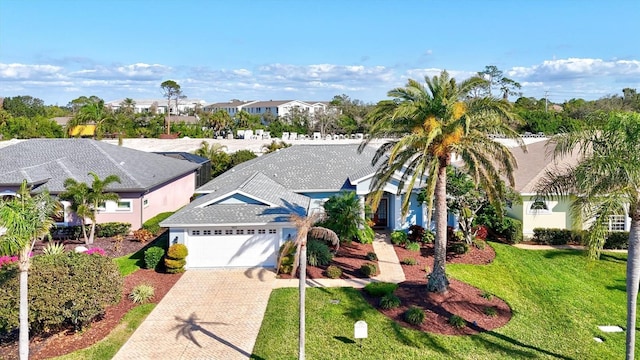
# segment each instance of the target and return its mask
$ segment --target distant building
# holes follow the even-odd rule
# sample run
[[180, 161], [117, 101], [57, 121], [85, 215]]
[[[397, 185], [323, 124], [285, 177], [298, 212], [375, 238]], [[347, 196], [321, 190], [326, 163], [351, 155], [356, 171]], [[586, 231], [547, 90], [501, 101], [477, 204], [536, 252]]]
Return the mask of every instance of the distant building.
[[227, 102], [214, 103], [203, 107], [206, 112], [216, 112], [220, 110], [226, 111], [232, 117], [243, 110], [250, 114], [263, 116], [265, 113], [270, 113], [277, 117], [283, 117], [289, 114], [293, 108], [298, 108], [300, 111], [308, 113], [311, 117], [314, 113], [321, 111], [327, 111], [330, 106], [330, 102], [316, 101], [286, 100], [277, 100], [261, 101], [257, 100], [249, 101], [242, 101], [234, 99]]
[[[159, 114], [167, 114], [167, 99], [134, 99], [134, 113], [150, 113], [155, 112]], [[206, 104], [206, 101], [198, 99], [190, 99], [187, 98], [178, 100], [177, 109], [174, 100], [172, 100], [168, 112], [172, 115], [177, 115], [188, 114], [192, 111], [194, 111], [199, 108], [203, 108]], [[105, 105], [114, 111], [120, 109], [125, 99], [120, 99], [109, 102], [106, 102]]]

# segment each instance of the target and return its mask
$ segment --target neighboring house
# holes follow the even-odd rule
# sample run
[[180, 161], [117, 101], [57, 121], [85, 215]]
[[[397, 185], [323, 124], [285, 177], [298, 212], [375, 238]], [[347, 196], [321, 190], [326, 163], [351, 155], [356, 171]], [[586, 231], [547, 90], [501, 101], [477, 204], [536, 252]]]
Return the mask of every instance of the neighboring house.
[[[513, 204], [507, 208], [507, 215], [522, 221], [524, 238], [529, 238], [533, 237], [533, 229], [538, 228], [581, 229], [587, 228], [588, 224], [577, 223], [571, 215], [570, 210], [571, 198], [566, 197], [562, 198], [556, 197], [543, 199], [535, 193], [536, 184], [547, 172], [564, 166], [577, 164], [579, 158], [576, 153], [556, 161], [553, 158], [553, 147], [546, 147], [546, 141], [532, 143], [527, 145], [528, 152], [524, 152], [518, 147], [512, 148], [512, 152], [517, 159], [518, 167], [514, 172], [515, 184], [515, 189], [521, 196], [522, 204]], [[609, 231], [628, 231], [630, 226], [630, 218], [625, 214], [620, 214], [609, 218]]]
[[[167, 114], [167, 98], [163, 99], [134, 99], [135, 104], [134, 107], [134, 113], [149, 113], [154, 111], [159, 114]], [[176, 109], [175, 99], [170, 101], [169, 112], [172, 115], [178, 115], [187, 114], [191, 111], [204, 107], [206, 105], [206, 101], [199, 99], [190, 99], [187, 98], [183, 99], [179, 99], [178, 104]], [[115, 111], [116, 110], [120, 109], [125, 99], [119, 99], [104, 103], [105, 105]]]
[[[189, 250], [187, 268], [275, 266], [278, 250], [284, 241], [295, 237], [296, 229], [288, 219], [291, 214], [306, 215], [323, 210], [323, 202], [330, 197], [344, 191], [355, 191], [363, 205], [370, 190], [370, 185], [376, 170], [371, 164], [376, 148], [366, 147], [360, 155], [357, 151], [358, 145], [297, 145], [270, 153], [240, 164], [197, 189], [196, 193], [203, 195], [190, 204], [162, 222], [161, 226], [170, 228], [170, 242], [185, 244]], [[379, 228], [395, 229], [406, 228], [411, 224], [424, 225], [426, 212], [422, 206], [417, 204], [416, 193], [411, 192], [412, 200], [409, 215], [403, 220], [400, 213], [401, 200], [407, 194], [396, 195], [398, 182], [395, 178], [384, 189], [385, 193], [373, 218]]]
[[[197, 164], [156, 154], [131, 149], [89, 139], [31, 139], [13, 143], [8, 146], [0, 148], [0, 196], [14, 195], [25, 178], [35, 193], [45, 188], [54, 196], [64, 191], [64, 182], [68, 177], [91, 185], [93, 178], [87, 174], [94, 171], [102, 180], [109, 175], [117, 175], [122, 182], [112, 184], [106, 191], [117, 193], [121, 199], [117, 202], [107, 202], [97, 215], [97, 223], [116, 221], [131, 223], [132, 230], [140, 228], [145, 221], [162, 212], [174, 211], [189, 203], [195, 189]], [[69, 209], [70, 204], [64, 200], [65, 209], [64, 216], [58, 219], [57, 225], [67, 226], [79, 224], [79, 220]]]
[[314, 101], [286, 100], [272, 101], [274, 100], [264, 101], [240, 101], [235, 99], [228, 102], [216, 103], [208, 105], [204, 107], [205, 111], [212, 112], [223, 110], [233, 117], [239, 112], [243, 110], [252, 115], [263, 115], [267, 113], [271, 113], [275, 116], [282, 117], [287, 115], [294, 108], [298, 108], [300, 111], [308, 113], [311, 117], [314, 113], [321, 111], [327, 111], [330, 105], [330, 102]]

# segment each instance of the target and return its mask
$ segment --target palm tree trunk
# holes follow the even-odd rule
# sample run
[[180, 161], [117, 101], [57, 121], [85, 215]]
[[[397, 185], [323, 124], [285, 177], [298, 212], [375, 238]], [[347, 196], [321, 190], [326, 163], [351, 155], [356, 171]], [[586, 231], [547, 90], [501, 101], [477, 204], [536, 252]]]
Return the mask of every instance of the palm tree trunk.
[[434, 263], [433, 268], [428, 280], [427, 285], [428, 291], [442, 293], [446, 292], [449, 283], [446, 277], [445, 267], [446, 259], [447, 235], [447, 216], [446, 193], [446, 163], [443, 167], [442, 163], [438, 169], [438, 171], [434, 194], [435, 204], [435, 209], [434, 213], [436, 230], [434, 248]]
[[636, 324], [636, 314], [637, 300], [640, 278], [640, 210], [638, 210], [632, 215], [629, 238], [629, 243], [627, 265], [626, 275], [627, 301], [627, 315], [626, 338], [626, 360], [634, 360]]
[[94, 220], [91, 225], [90, 232], [87, 244], [93, 244], [94, 240], [96, 224]]
[[299, 278], [299, 360], [305, 360], [305, 330], [306, 326], [305, 317], [305, 310], [306, 288], [306, 274], [307, 256], [306, 243], [302, 243], [301, 247], [299, 263], [300, 263], [299, 268], [300, 275]]
[[29, 260], [30, 247], [26, 246], [20, 251], [19, 264], [19, 292], [20, 296], [19, 301], [19, 358], [22, 360], [28, 360], [29, 356], [29, 330], [28, 307], [28, 274], [30, 258]]

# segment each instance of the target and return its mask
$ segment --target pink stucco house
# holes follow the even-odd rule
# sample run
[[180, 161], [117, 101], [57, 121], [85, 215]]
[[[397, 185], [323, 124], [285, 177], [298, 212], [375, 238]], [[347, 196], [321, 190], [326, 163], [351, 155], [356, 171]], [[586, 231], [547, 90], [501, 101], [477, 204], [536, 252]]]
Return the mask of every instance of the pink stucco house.
[[[93, 178], [87, 174], [93, 171], [102, 179], [111, 174], [118, 176], [122, 182], [113, 184], [106, 190], [120, 195], [120, 202], [107, 202], [97, 215], [97, 222], [101, 223], [114, 221], [131, 223], [131, 230], [139, 229], [145, 221], [163, 212], [174, 211], [189, 203], [196, 186], [196, 174], [199, 164], [152, 153], [131, 149], [89, 139], [29, 139], [0, 148], [0, 196], [13, 196], [25, 178], [35, 193], [46, 189], [54, 196], [65, 190], [63, 184], [68, 177], [91, 185]], [[58, 225], [72, 225], [79, 224], [79, 220], [69, 209], [70, 204], [63, 202], [65, 206], [64, 216], [58, 219]]]

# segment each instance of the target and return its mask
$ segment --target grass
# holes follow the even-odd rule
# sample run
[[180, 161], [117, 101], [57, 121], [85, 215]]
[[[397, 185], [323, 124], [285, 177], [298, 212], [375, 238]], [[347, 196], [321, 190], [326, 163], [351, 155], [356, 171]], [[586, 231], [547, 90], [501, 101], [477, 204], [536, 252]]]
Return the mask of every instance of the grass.
[[118, 326], [105, 338], [99, 342], [87, 348], [59, 357], [55, 358], [57, 360], [82, 360], [86, 359], [101, 360], [105, 360], [112, 359], [115, 355], [155, 306], [155, 304], [151, 303], [138, 306], [129, 311], [123, 318]]
[[[498, 255], [492, 264], [483, 266], [465, 265], [447, 265], [449, 276], [465, 281], [506, 301], [513, 309], [513, 319], [502, 328], [472, 336], [445, 336], [415, 331], [400, 326], [384, 316], [366, 302], [357, 290], [350, 288], [312, 288], [307, 290], [307, 340], [306, 351], [308, 359], [359, 359], [382, 358], [405, 359], [612, 359], [624, 358], [625, 333], [601, 333], [596, 325], [625, 325], [625, 276], [626, 254], [606, 253], [600, 261], [590, 261], [580, 251], [530, 251], [499, 244], [492, 244]], [[254, 359], [296, 359], [298, 335], [297, 306], [297, 289], [277, 289], [272, 294], [254, 350]], [[369, 338], [362, 340], [362, 348], [353, 339], [353, 325], [358, 319], [368, 322]], [[595, 335], [605, 340], [597, 344], [593, 339]], [[337, 305], [330, 300], [340, 300]]]
[[118, 267], [121, 275], [126, 276], [131, 274], [145, 266], [144, 259], [144, 253], [149, 247], [154, 246], [160, 246], [166, 249], [166, 245], [164, 245], [168, 243], [168, 231], [165, 231], [162, 235], [158, 236], [155, 240], [151, 241], [138, 251], [132, 254], [127, 255], [116, 258], [114, 260]]

